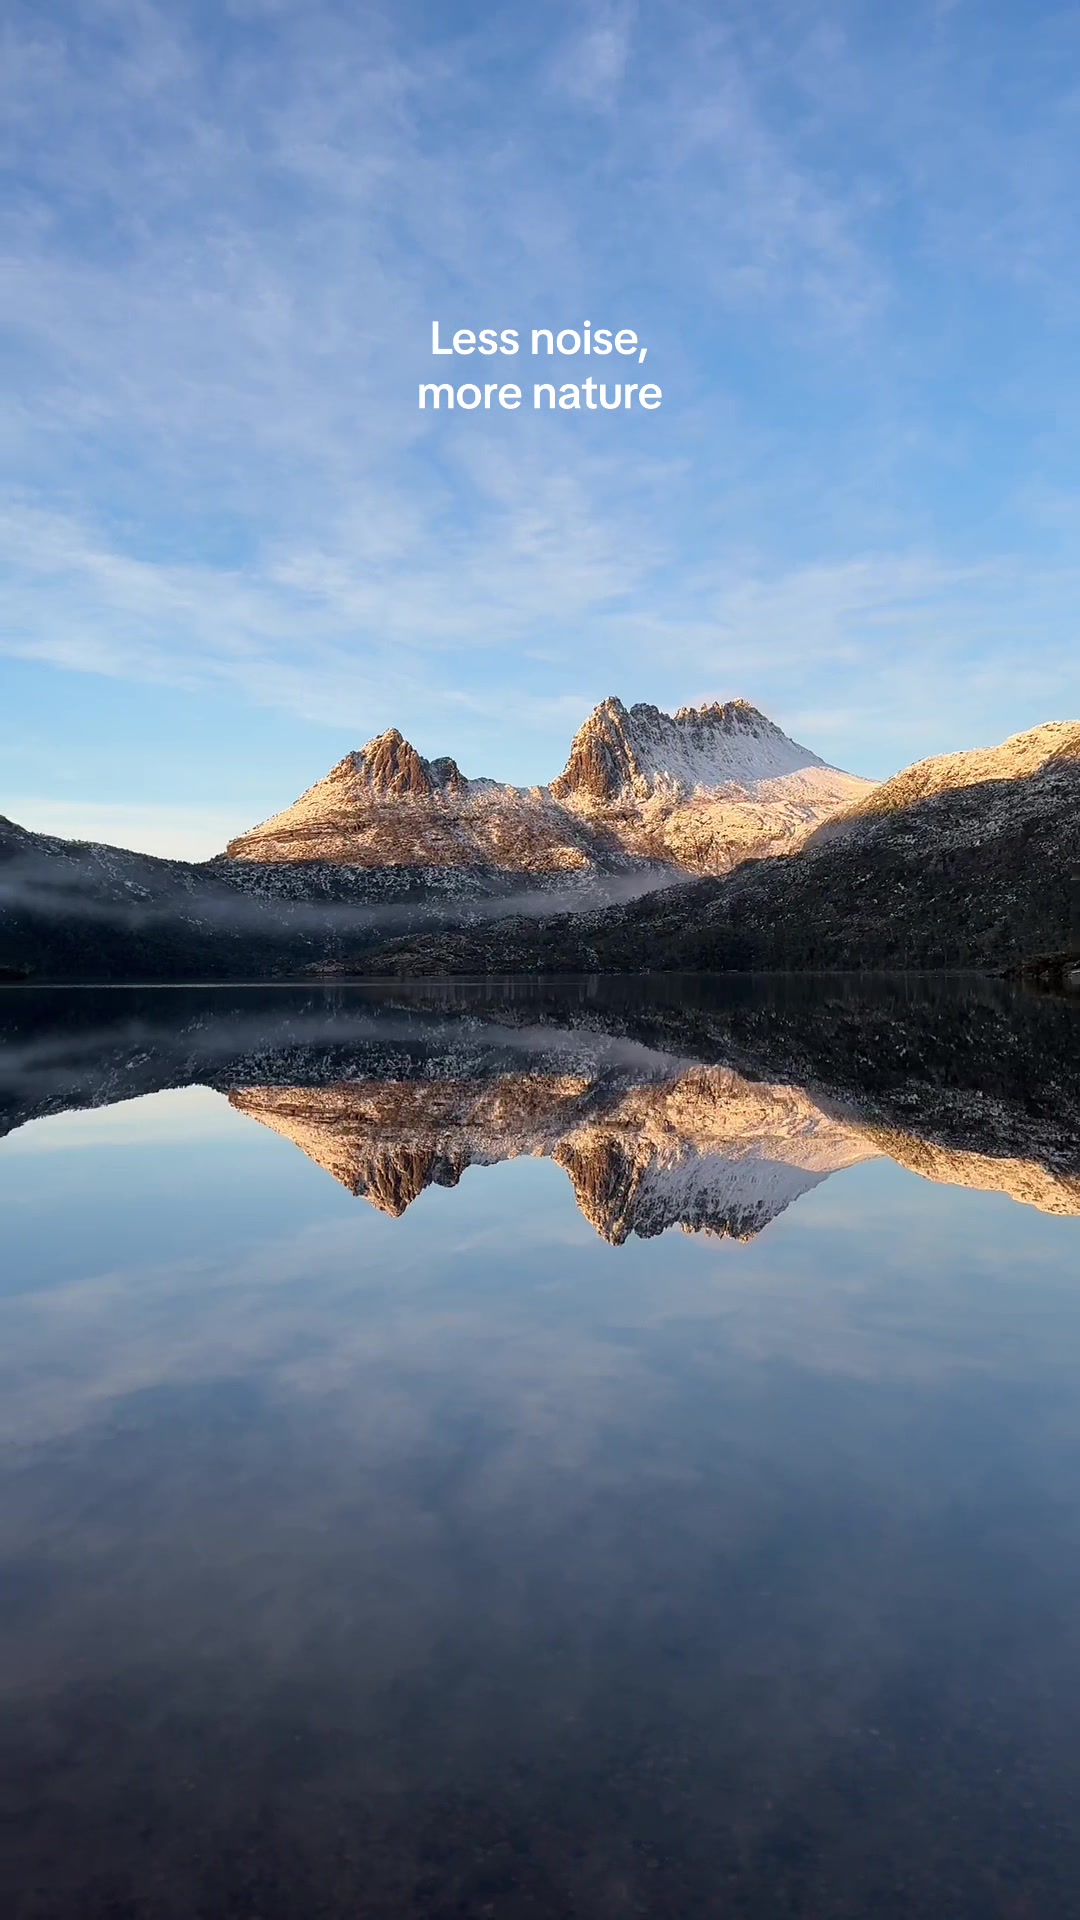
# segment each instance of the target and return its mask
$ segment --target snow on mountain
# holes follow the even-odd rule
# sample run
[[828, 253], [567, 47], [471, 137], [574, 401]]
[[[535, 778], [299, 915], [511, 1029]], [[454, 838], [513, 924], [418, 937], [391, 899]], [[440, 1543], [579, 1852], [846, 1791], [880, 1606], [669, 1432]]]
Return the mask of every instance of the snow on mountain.
[[616, 870], [627, 861], [662, 863], [695, 872], [721, 872], [748, 855], [788, 848], [834, 811], [868, 793], [872, 784], [830, 767], [744, 701], [668, 713], [610, 698], [597, 707], [576, 734], [564, 772], [548, 787], [518, 788], [489, 779], [467, 779], [452, 758], [425, 759], [393, 728], [346, 757], [290, 807], [230, 843], [225, 854], [234, 861], [335, 861], [352, 865], [493, 865], [515, 871]]
[[[699, 971], [1004, 968], [1038, 956], [1075, 954], [1080, 921], [1080, 722], [1050, 722], [992, 748], [918, 763], [802, 833], [791, 858], [745, 860], [732, 872], [594, 911], [530, 922], [503, 920], [477, 940], [464, 933], [385, 946], [376, 964], [387, 973], [639, 972], [645, 955], [652, 970]], [[690, 830], [694, 813], [676, 810], [669, 816], [669, 845]]]
[[936, 1184], [1005, 1194], [1015, 1201], [1047, 1213], [1070, 1217], [1080, 1216], [1080, 1175], [1041, 1165], [1038, 1161], [1018, 1156], [993, 1156], [941, 1145], [890, 1129], [879, 1129], [875, 1132], [884, 1150], [898, 1164]]
[[611, 696], [595, 709], [576, 734], [565, 770], [550, 788], [555, 797], [577, 800], [587, 797], [604, 802], [657, 797], [686, 798], [697, 792], [755, 795], [778, 780], [807, 775], [813, 788], [818, 773], [836, 774], [817, 756], [788, 738], [773, 722], [742, 699], [700, 708], [682, 708], [672, 715], [645, 703], [626, 709], [620, 699]]
[[227, 858], [245, 861], [334, 861], [358, 866], [389, 865], [464, 866], [489, 864], [517, 871], [554, 871], [586, 868], [622, 851], [615, 845], [604, 846], [584, 823], [553, 802], [545, 788], [518, 789], [485, 779], [467, 780], [452, 759], [425, 760], [394, 728], [347, 756], [290, 807], [228, 844]]
[[837, 813], [829, 823], [829, 831], [815, 836], [822, 844], [842, 828], [873, 824], [930, 799], [984, 786], [989, 790], [982, 798], [982, 814], [986, 828], [991, 830], [996, 812], [993, 785], [1001, 782], [1005, 816], [1013, 816], [1021, 793], [1025, 799], [1041, 795], [1060, 780], [1074, 788], [1080, 771], [1080, 722], [1050, 722], [1011, 737], [997, 746], [936, 756], [916, 763], [876, 786], [869, 795]]
[[856, 802], [871, 791], [873, 783], [840, 771], [794, 741], [757, 709], [742, 699], [668, 714], [646, 703], [627, 708], [611, 697], [594, 710], [575, 737], [566, 767], [549, 791], [567, 807], [619, 836], [629, 851], [649, 854], [693, 873], [723, 873], [745, 858], [789, 851], [836, 810]]
[[1057, 759], [1063, 762], [1080, 760], [1080, 722], [1053, 721], [1010, 737], [997, 746], [939, 756], [916, 763], [879, 787], [876, 800], [904, 806], [942, 790], [966, 787], [988, 781], [1026, 779]]

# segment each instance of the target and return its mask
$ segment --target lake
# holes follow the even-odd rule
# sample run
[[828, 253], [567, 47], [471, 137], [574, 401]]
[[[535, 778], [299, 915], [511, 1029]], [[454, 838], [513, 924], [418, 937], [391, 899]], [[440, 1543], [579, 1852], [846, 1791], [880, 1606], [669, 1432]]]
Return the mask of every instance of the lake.
[[976, 980], [641, 980], [0, 992], [0, 1910], [14, 1920], [441, 1920], [724, 1916], [726, 1920], [1058, 1920], [1080, 1909], [1080, 1008]]

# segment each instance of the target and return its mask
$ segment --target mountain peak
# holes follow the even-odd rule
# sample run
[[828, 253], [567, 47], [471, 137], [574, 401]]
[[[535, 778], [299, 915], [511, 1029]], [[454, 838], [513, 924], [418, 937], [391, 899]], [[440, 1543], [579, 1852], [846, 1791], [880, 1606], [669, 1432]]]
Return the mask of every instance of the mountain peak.
[[333, 861], [357, 865], [492, 866], [512, 871], [617, 870], [626, 859], [694, 871], [724, 871], [742, 857], [792, 843], [836, 808], [865, 792], [867, 784], [827, 767], [744, 699], [679, 709], [674, 715], [646, 702], [628, 707], [612, 693], [591, 712], [575, 736], [564, 771], [549, 787], [517, 789], [489, 779], [466, 779], [453, 757], [426, 758], [393, 726], [347, 756], [290, 807], [228, 845], [228, 856], [249, 860]]
[[584, 796], [599, 800], [612, 800], [621, 790], [633, 787], [643, 774], [634, 750], [635, 720], [654, 714], [659, 718], [658, 710], [639, 706], [631, 713], [617, 696], [608, 697], [593, 710], [575, 734], [563, 773], [551, 785], [550, 792], [557, 798]]
[[456, 1186], [467, 1167], [522, 1155], [548, 1156], [569, 1175], [581, 1214], [607, 1242], [621, 1246], [632, 1234], [649, 1239], [673, 1227], [749, 1240], [796, 1199], [836, 1171], [873, 1155], [877, 1145], [846, 1121], [830, 1117], [797, 1087], [745, 1080], [725, 1067], [703, 1067], [627, 1085], [622, 1074], [513, 1071], [487, 1077], [334, 1081], [312, 1086], [255, 1084], [229, 1091], [230, 1105], [291, 1141], [349, 1191], [395, 1219], [430, 1185]]
[[369, 741], [363, 749], [349, 757], [352, 766], [366, 786], [376, 792], [389, 795], [430, 797], [434, 789], [428, 763], [394, 726]]
[[593, 710], [574, 737], [566, 767], [550, 789], [557, 798], [609, 803], [646, 799], [658, 794], [686, 797], [700, 789], [735, 788], [754, 790], [761, 783], [825, 765], [818, 757], [789, 739], [772, 721], [744, 698], [679, 709], [674, 715], [646, 702], [627, 708], [617, 696], [610, 696]]
[[700, 722], [718, 723], [730, 729], [759, 727], [775, 735], [782, 731], [764, 713], [745, 698], [736, 697], [727, 702], [711, 701], [698, 706], [685, 706], [678, 709], [673, 716], [677, 723]]

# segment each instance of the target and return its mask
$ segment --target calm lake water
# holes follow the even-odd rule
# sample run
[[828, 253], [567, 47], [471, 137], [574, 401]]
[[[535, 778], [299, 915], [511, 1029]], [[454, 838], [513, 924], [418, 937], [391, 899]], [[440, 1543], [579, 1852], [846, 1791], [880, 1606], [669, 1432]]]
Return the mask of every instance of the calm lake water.
[[1080, 1012], [977, 985], [665, 983], [0, 994], [0, 1911], [14, 1920], [277, 1920], [587, 1916], [1031, 1920], [1080, 1914]]

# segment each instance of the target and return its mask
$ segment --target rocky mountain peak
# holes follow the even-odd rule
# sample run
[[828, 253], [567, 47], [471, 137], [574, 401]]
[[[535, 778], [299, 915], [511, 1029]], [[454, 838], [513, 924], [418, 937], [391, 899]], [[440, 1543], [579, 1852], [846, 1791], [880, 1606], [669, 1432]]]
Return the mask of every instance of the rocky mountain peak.
[[630, 707], [613, 694], [597, 706], [575, 735], [564, 771], [549, 787], [517, 789], [490, 779], [467, 779], [449, 755], [428, 760], [393, 726], [344, 759], [291, 806], [228, 844], [227, 857], [258, 861], [327, 861], [364, 866], [489, 866], [520, 871], [618, 870], [627, 860], [693, 872], [726, 870], [746, 856], [788, 847], [838, 807], [864, 794], [869, 784], [834, 770], [789, 738], [746, 700], [681, 709], [674, 715], [645, 702]]
[[436, 788], [428, 764], [397, 728], [391, 728], [374, 738], [358, 753], [351, 756], [353, 766], [366, 785], [378, 793], [397, 796], [430, 797]]
[[797, 745], [751, 703], [743, 699], [680, 708], [674, 715], [645, 702], [628, 708], [613, 695], [595, 707], [574, 738], [566, 767], [550, 789], [556, 797], [605, 803], [649, 797], [658, 793], [687, 795], [701, 789], [731, 787], [753, 788], [759, 783], [825, 765], [818, 757]]
[[[574, 737], [564, 771], [551, 785], [550, 792], [557, 798], [581, 795], [602, 801], [610, 801], [641, 777], [643, 772], [634, 753], [634, 728], [631, 714], [617, 696], [609, 696], [593, 710]], [[634, 715], [644, 715], [658, 710], [638, 707], [633, 710]]]
[[361, 785], [375, 796], [432, 800], [436, 795], [461, 797], [468, 792], [469, 783], [452, 757], [446, 755], [428, 762], [396, 728], [390, 728], [367, 743], [364, 748], [347, 756], [333, 772], [360, 778]]
[[678, 708], [673, 717], [676, 723], [691, 729], [734, 732], [749, 732], [757, 735], [782, 736], [782, 730], [750, 702], [742, 698], [735, 698], [727, 702], [708, 702], [698, 707], [688, 706]]
[[700, 1068], [630, 1084], [622, 1073], [509, 1072], [481, 1078], [333, 1081], [312, 1086], [258, 1085], [229, 1090], [232, 1107], [290, 1140], [352, 1193], [395, 1219], [430, 1185], [456, 1186], [466, 1168], [526, 1155], [550, 1157], [568, 1173], [581, 1214], [608, 1243], [621, 1246], [630, 1236], [653, 1237], [673, 1226], [748, 1240], [829, 1173], [868, 1157], [861, 1134], [845, 1121], [826, 1116], [801, 1089], [746, 1081], [726, 1068]]
[[433, 784], [443, 793], [461, 796], [467, 794], [469, 782], [461, 772], [456, 760], [449, 756], [442, 756], [425, 764]]

